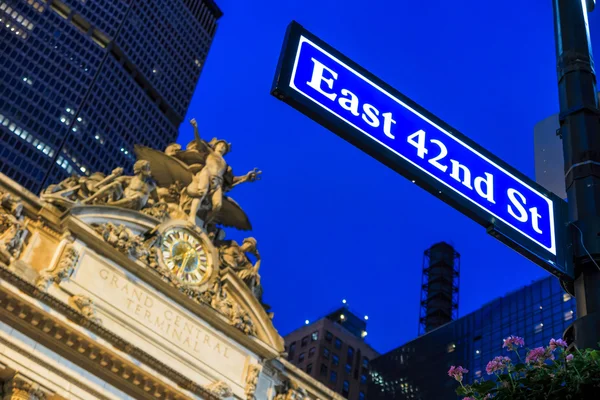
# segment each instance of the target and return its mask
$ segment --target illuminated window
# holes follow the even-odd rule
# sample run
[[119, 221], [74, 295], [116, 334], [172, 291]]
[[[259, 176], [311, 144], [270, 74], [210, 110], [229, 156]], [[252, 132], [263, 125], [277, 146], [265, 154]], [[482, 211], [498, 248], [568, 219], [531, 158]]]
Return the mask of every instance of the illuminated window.
[[567, 321], [573, 319], [573, 311], [571, 310], [572, 311], [568, 311], [564, 313], [564, 321]]
[[479, 376], [480, 378], [482, 374], [481, 370], [479, 370], [475, 372], [475, 377], [479, 378]]
[[456, 348], [456, 345], [454, 343], [450, 343], [447, 347], [447, 352], [450, 353], [454, 352]]
[[534, 330], [535, 333], [540, 333], [542, 330], [544, 325], [542, 324], [544, 323], [539, 323], [535, 325]]
[[316, 331], [311, 334], [311, 341], [317, 341], [318, 339], [319, 333], [320, 332]]
[[571, 299], [571, 295], [567, 293], [564, 293], [563, 296], [563, 302], [566, 302], [570, 300]]

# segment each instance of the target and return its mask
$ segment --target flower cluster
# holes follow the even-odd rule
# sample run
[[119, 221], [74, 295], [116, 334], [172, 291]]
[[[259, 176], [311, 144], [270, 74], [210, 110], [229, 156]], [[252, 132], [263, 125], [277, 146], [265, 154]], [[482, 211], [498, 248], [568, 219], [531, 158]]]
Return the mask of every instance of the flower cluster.
[[551, 349], [549, 348], [539, 347], [531, 350], [527, 353], [526, 359], [526, 363], [531, 364], [544, 364], [548, 360], [553, 360], [555, 359]]
[[563, 348], [563, 349], [567, 347], [567, 343], [562, 339], [556, 339], [558, 340], [552, 339], [551, 339], [549, 344], [549, 348], [553, 351], [557, 348]]
[[469, 372], [468, 370], [460, 366], [456, 367], [452, 365], [448, 372], [448, 375], [453, 378], [459, 382], [462, 382], [463, 378], [463, 374], [465, 374]]
[[506, 368], [507, 368], [511, 361], [512, 360], [508, 357], [498, 356], [491, 361], [487, 364], [486, 368], [486, 372], [490, 375], [491, 375], [497, 372], [501, 372]]
[[[510, 357], [504, 356], [497, 356], [486, 365], [486, 372], [490, 375], [495, 375], [496, 380], [476, 380], [471, 384], [465, 384], [462, 376], [468, 372], [465, 368], [452, 366], [447, 374], [459, 382], [461, 386], [455, 391], [466, 400], [513, 399], [563, 399], [567, 398], [578, 399], [596, 398], [600, 391], [600, 351], [590, 349], [581, 351], [576, 349], [573, 353], [568, 349], [568, 344], [562, 339], [551, 339], [548, 346], [535, 348], [527, 351], [525, 361], [514, 365]], [[516, 357], [521, 360], [519, 349], [525, 346], [523, 338], [516, 336], [508, 336], [503, 343], [503, 348], [516, 353]], [[590, 389], [595, 397], [586, 397]]]
[[503, 340], [503, 348], [507, 348], [510, 351], [516, 350], [519, 347], [523, 347], [524, 345], [524, 341], [523, 337], [513, 336], [512, 335]]

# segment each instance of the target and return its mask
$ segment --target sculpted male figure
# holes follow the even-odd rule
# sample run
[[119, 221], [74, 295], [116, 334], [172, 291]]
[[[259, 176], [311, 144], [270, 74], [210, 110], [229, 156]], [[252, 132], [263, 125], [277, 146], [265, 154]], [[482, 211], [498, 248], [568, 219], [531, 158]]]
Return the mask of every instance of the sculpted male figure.
[[[192, 182], [187, 187], [187, 195], [192, 198], [189, 214], [189, 219], [193, 224], [196, 220], [196, 214], [205, 200], [210, 200], [212, 212], [218, 212], [221, 208], [223, 201], [223, 189], [224, 176], [228, 171], [228, 166], [223, 157], [230, 151], [230, 144], [223, 140], [213, 139], [207, 144], [200, 139], [196, 120], [192, 119], [190, 122], [194, 129], [195, 139], [187, 145], [187, 151], [193, 151], [203, 146], [205, 147], [206, 157], [204, 165], [200, 171], [194, 175]], [[240, 183], [256, 180], [260, 171], [253, 170], [243, 176], [233, 177], [232, 187]]]
[[106, 184], [106, 186], [100, 187], [95, 194], [82, 201], [82, 203], [93, 203], [98, 202], [119, 207], [127, 208], [135, 210], [140, 210], [147, 204], [150, 197], [157, 203], [159, 200], [156, 190], [156, 186], [151, 176], [150, 163], [145, 160], [139, 160], [134, 165], [134, 176], [124, 176], [116, 178], [113, 182]]

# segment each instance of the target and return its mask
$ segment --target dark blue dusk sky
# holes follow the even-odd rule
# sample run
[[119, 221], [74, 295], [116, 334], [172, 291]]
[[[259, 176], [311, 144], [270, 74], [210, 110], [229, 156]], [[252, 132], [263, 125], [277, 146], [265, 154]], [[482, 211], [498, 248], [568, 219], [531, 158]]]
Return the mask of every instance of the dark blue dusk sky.
[[[551, 0], [507, 1], [388, 1], [328, 0], [264, 1], [216, 0], [224, 13], [186, 119], [196, 118], [204, 138], [223, 137], [234, 144], [227, 159], [239, 176], [256, 166], [263, 170], [263, 180], [238, 187], [230, 193], [250, 216], [263, 261], [261, 267], [266, 302], [274, 307], [276, 328], [282, 335], [338, 307], [344, 297], [355, 312], [368, 315], [368, 342], [382, 353], [413, 339], [417, 335], [423, 251], [438, 240], [452, 243], [461, 254], [460, 316], [465, 315], [497, 297], [547, 275], [545, 271], [486, 234], [485, 229], [287, 105], [269, 94], [286, 27], [293, 19], [367, 69], [530, 177], [534, 176], [533, 125], [558, 110]], [[600, 10], [589, 14], [593, 41], [600, 46]], [[181, 126], [179, 142], [187, 143], [193, 134], [189, 123]], [[241, 240], [245, 234], [231, 231], [229, 237]]]

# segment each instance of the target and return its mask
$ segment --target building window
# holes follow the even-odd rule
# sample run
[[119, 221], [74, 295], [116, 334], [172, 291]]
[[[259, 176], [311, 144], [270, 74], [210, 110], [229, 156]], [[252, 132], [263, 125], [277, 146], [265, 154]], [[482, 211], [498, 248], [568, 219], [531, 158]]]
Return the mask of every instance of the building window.
[[337, 373], [335, 371], [331, 371], [330, 374], [330, 382], [335, 383], [337, 382]]
[[352, 368], [351, 364], [347, 363], [346, 362], [345, 369], [346, 373], [350, 373]]
[[475, 353], [474, 357], [475, 359], [479, 359], [481, 356], [481, 352], [480, 350], [476, 350]]
[[352, 362], [354, 354], [354, 350], [353, 348], [349, 346], [347, 352], [347, 358], [349, 362]]
[[365, 374], [361, 374], [360, 381], [361, 384], [366, 384], [367, 382], [367, 378]]
[[360, 391], [362, 392], [359, 392], [359, 400], [365, 400], [365, 396], [364, 392]]
[[543, 323], [539, 323], [535, 325], [534, 330], [535, 333], [540, 333], [542, 331], [543, 327]]
[[307, 365], [306, 370], [307, 373], [310, 374], [312, 373], [313, 364], [311, 363]]
[[369, 359], [366, 357], [364, 357], [362, 363], [363, 368], [368, 368], [369, 363]]
[[326, 376], [328, 371], [328, 367], [324, 364], [321, 364], [320, 371], [320, 375], [322, 376]]
[[304, 336], [306, 337], [302, 338], [301, 343], [301, 347], [305, 347], [308, 343], [309, 338], [308, 336]]
[[330, 351], [328, 348], [324, 348], [323, 351], [323, 358], [328, 359], [329, 359]]
[[573, 317], [573, 311], [571, 310], [572, 311], [568, 311], [564, 313], [564, 321], [567, 321], [572, 319]]
[[475, 372], [475, 376], [476, 378], [480, 378], [482, 374], [481, 370], [479, 370]]
[[300, 354], [298, 360], [299, 363], [303, 362], [305, 358], [305, 353], [303, 352], [301, 353]]
[[339, 365], [339, 357], [335, 354], [333, 354], [332, 357], [332, 364], [335, 366]]
[[296, 345], [296, 342], [294, 342], [290, 344], [289, 349], [288, 356], [288, 360], [292, 360], [294, 357]]
[[450, 343], [447, 347], [447, 352], [450, 353], [454, 352], [456, 348], [456, 344], [454, 343]]
[[311, 341], [317, 341], [319, 336], [319, 332], [317, 331], [316, 331], [311, 334]]
[[331, 343], [333, 336], [331, 332], [327, 331], [326, 334], [325, 338], [327, 342]]
[[349, 394], [349, 382], [345, 380], [343, 383], [342, 394], [343, 396], [347, 398]]
[[310, 358], [313, 357], [316, 351], [316, 347], [311, 347], [313, 348], [310, 348], [308, 357]]
[[342, 341], [338, 338], [336, 338], [335, 341], [335, 348], [337, 349], [341, 349], [342, 343]]
[[571, 295], [567, 293], [564, 293], [563, 296], [563, 302], [566, 302], [570, 300], [571, 299]]

